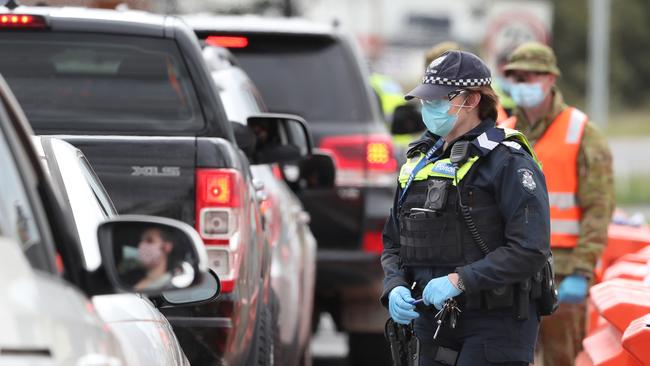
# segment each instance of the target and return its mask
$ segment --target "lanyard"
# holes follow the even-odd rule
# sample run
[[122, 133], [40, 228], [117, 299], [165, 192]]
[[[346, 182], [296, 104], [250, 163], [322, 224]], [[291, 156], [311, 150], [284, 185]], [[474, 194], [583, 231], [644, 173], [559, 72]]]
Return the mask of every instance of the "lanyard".
[[401, 207], [406, 196], [408, 190], [418, 172], [428, 164], [437, 161], [440, 157], [440, 155], [432, 159], [432, 157], [444, 144], [444, 139], [440, 138], [428, 151], [423, 159], [421, 159], [418, 163], [413, 169], [405, 185], [399, 198], [398, 205]]

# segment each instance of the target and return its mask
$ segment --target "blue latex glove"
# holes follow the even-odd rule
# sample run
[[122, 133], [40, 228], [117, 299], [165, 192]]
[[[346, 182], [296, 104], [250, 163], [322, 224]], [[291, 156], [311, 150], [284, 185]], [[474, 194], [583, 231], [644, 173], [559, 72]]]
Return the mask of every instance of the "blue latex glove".
[[461, 291], [453, 285], [446, 275], [441, 277], [435, 278], [429, 281], [423, 292], [424, 303], [427, 305], [433, 304], [437, 309], [442, 309], [444, 303], [447, 299], [460, 295]]
[[583, 302], [587, 294], [588, 287], [588, 283], [587, 279], [583, 276], [574, 274], [566, 277], [560, 284], [558, 289], [559, 293], [558, 298], [559, 302], [570, 303], [574, 304]]
[[392, 319], [399, 324], [407, 325], [412, 320], [419, 317], [419, 314], [413, 310], [416, 307], [408, 302], [416, 301], [412, 298], [410, 289], [403, 286], [399, 286], [394, 288], [393, 288], [389, 294], [389, 312]]

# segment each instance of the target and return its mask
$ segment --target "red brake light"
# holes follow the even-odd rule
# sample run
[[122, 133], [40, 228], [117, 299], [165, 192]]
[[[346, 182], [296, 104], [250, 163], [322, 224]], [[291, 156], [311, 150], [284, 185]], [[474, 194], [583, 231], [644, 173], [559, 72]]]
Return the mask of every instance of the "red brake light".
[[33, 28], [45, 28], [47, 25], [45, 18], [41, 16], [28, 15], [22, 14], [0, 14], [0, 28], [8, 29]]
[[240, 243], [239, 231], [242, 226], [240, 204], [246, 200], [242, 197], [243, 178], [237, 170], [231, 169], [196, 169], [196, 207], [195, 226], [206, 245], [209, 265], [220, 277], [222, 285], [222, 292], [227, 293], [232, 292], [238, 279], [241, 257], [241, 251], [245, 248]]
[[207, 45], [216, 46], [230, 48], [244, 48], [248, 46], [249, 42], [248, 37], [238, 36], [208, 36], [205, 41]]
[[333, 155], [337, 169], [336, 184], [341, 186], [393, 185], [395, 179], [391, 176], [396, 173], [397, 165], [393, 150], [393, 144], [390, 136], [381, 134], [369, 135], [333, 136], [323, 138], [320, 145], [321, 149], [328, 151]]
[[351, 136], [335, 136], [323, 138], [321, 145], [322, 149], [327, 150], [333, 153], [335, 157], [337, 168], [348, 169], [363, 169], [389, 171], [391, 172], [395, 171], [397, 164], [393, 154], [393, 144], [390, 136], [380, 135], [353, 135]]
[[223, 169], [202, 169], [197, 171], [197, 181], [196, 183], [198, 200], [206, 205], [215, 205], [231, 207], [235, 207], [239, 206], [239, 201], [238, 196], [234, 194], [235, 186], [235, 181], [238, 177], [239, 173], [233, 170]]
[[274, 164], [272, 167], [272, 171], [275, 178], [281, 181], [284, 180], [284, 175], [281, 169], [278, 164]]
[[364, 233], [363, 240], [363, 249], [365, 252], [372, 253], [381, 254], [383, 250], [383, 239], [381, 231], [370, 231]]

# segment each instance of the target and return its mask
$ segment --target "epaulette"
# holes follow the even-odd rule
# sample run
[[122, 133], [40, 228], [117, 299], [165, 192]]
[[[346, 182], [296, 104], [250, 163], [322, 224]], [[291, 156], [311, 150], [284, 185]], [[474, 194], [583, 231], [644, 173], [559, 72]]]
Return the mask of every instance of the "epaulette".
[[433, 134], [428, 131], [426, 131], [420, 138], [409, 143], [407, 153], [406, 152], [407, 158], [411, 158], [418, 153], [426, 153], [431, 147], [439, 137]]

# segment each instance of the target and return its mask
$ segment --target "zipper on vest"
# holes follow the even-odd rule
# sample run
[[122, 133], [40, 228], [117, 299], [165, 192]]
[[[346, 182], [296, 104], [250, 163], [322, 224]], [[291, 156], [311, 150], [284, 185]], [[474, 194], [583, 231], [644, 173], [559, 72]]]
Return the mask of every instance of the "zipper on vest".
[[468, 194], [468, 204], [470, 209], [472, 209], [473, 205], [473, 189], [469, 189]]
[[525, 224], [528, 224], [528, 214], [529, 208], [528, 210], [528, 205], [526, 205], [525, 208]]

